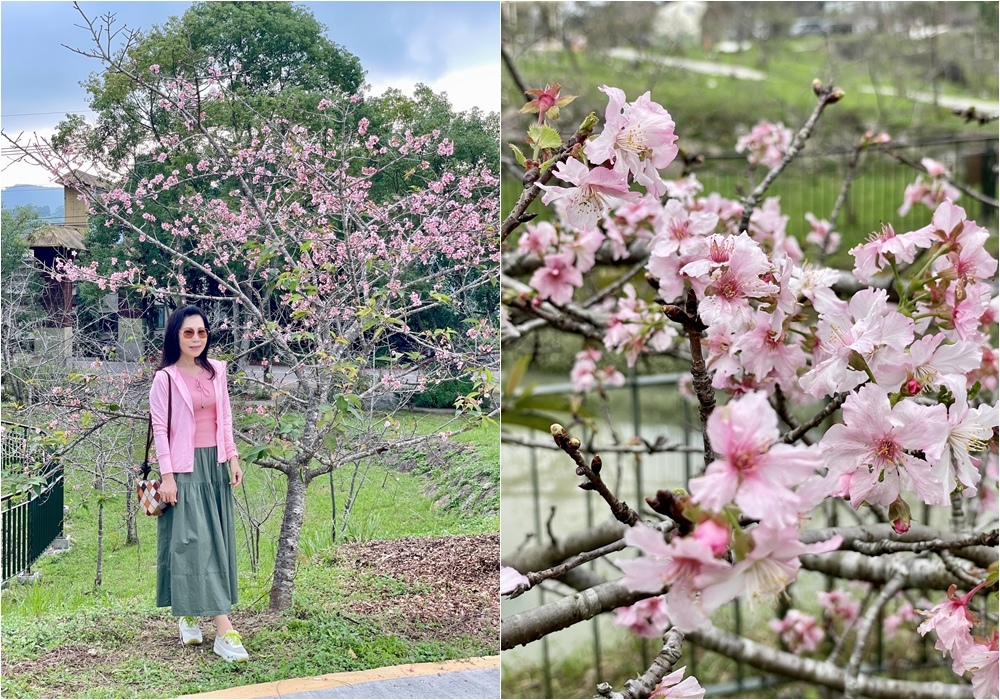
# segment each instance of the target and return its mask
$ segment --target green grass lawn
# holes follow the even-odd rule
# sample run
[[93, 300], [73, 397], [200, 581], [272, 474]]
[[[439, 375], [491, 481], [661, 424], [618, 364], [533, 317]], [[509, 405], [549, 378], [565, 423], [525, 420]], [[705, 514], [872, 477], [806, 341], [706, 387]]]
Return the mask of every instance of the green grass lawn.
[[[252, 663], [235, 668], [219, 662], [211, 651], [211, 624], [206, 645], [193, 651], [177, 645], [175, 623], [168, 609], [155, 609], [156, 519], [138, 515], [138, 546], [125, 544], [124, 493], [109, 494], [105, 506], [105, 538], [102, 585], [95, 589], [98, 510], [91, 476], [67, 474], [65, 533], [73, 543], [70, 552], [43, 556], [33, 569], [42, 573], [39, 584], [13, 585], [2, 593], [2, 621], [4, 657], [3, 697], [165, 697], [291, 677], [497, 653], [498, 640], [477, 637], [436, 639], [432, 628], [410, 640], [386, 630], [386, 622], [350, 612], [362, 601], [427, 592], [418, 584], [355, 569], [337, 558], [338, 543], [402, 538], [489, 534], [499, 532], [498, 503], [469, 512], [456, 509], [435, 494], [456, 479], [474, 478], [483, 491], [499, 492], [499, 428], [494, 423], [451, 438], [461, 448], [449, 464], [421, 468], [425, 455], [410, 456], [418, 464], [407, 473], [397, 471], [396, 455], [370, 465], [359, 490], [361, 475], [344, 468], [333, 475], [339, 513], [337, 542], [332, 539], [332, 503], [329, 477], [321, 477], [310, 485], [300, 546], [293, 608], [278, 615], [266, 611], [281, 509], [277, 506], [262, 531], [258, 571], [253, 571], [247, 545], [247, 529], [238, 521], [240, 601], [232, 616], [253, 655]], [[284, 475], [252, 467], [246, 468], [245, 489], [236, 489], [236, 498], [258, 504], [279, 503], [284, 493]], [[414, 413], [397, 415], [403, 429], [429, 430], [440, 423], [440, 416]], [[343, 508], [353, 478], [357, 495], [350, 522], [341, 534]]]

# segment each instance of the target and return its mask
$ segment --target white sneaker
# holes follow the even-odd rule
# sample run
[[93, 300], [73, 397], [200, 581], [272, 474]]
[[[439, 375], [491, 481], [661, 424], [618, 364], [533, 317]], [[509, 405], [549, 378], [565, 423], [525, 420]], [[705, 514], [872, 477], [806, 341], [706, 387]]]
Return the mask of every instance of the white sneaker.
[[216, 636], [214, 646], [214, 652], [228, 662], [245, 662], [249, 660], [249, 656], [242, 644], [241, 636], [236, 630], [230, 630], [221, 637]]
[[179, 628], [183, 645], [201, 645], [203, 640], [201, 631], [198, 625], [198, 621], [196, 617], [187, 616], [179, 618]]

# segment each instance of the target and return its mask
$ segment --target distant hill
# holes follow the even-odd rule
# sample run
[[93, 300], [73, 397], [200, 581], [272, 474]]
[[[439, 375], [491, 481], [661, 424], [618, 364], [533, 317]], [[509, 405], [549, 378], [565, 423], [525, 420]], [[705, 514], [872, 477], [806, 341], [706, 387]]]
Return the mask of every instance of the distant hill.
[[34, 206], [41, 214], [40, 218], [49, 223], [64, 224], [64, 193], [62, 187], [49, 187], [33, 185], [16, 185], [0, 190], [0, 206], [5, 209], [12, 209], [22, 206]]

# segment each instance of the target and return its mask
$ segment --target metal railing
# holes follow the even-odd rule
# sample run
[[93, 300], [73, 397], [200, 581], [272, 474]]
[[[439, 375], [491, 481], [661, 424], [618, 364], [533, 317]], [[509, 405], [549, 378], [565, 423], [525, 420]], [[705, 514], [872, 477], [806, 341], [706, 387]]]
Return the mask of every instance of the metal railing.
[[45, 479], [39, 490], [31, 489], [3, 495], [0, 504], [2, 511], [2, 553], [2, 579], [4, 583], [18, 575], [30, 572], [30, 568], [55, 539], [62, 536], [64, 519], [64, 481], [62, 468], [52, 463], [47, 455], [39, 455], [39, 447], [29, 439], [33, 428], [4, 421], [2, 427], [1, 455], [3, 472], [9, 474], [28, 465], [35, 471], [37, 464], [41, 464]]

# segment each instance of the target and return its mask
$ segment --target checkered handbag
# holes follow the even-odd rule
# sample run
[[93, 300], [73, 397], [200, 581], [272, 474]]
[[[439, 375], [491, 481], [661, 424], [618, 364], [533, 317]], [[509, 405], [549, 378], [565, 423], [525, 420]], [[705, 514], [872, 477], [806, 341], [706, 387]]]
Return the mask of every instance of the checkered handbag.
[[[159, 516], [170, 506], [162, 500], [160, 493], [161, 480], [159, 478], [153, 479], [149, 478], [151, 470], [149, 463], [149, 453], [153, 440], [151, 415], [148, 421], [147, 437], [144, 460], [138, 472], [142, 475], [138, 475], [136, 487], [139, 502], [147, 515], [152, 516]], [[171, 429], [172, 399], [172, 390], [168, 374], [168, 437]]]

